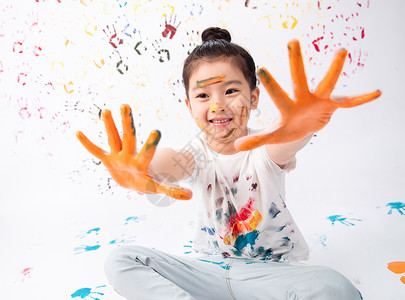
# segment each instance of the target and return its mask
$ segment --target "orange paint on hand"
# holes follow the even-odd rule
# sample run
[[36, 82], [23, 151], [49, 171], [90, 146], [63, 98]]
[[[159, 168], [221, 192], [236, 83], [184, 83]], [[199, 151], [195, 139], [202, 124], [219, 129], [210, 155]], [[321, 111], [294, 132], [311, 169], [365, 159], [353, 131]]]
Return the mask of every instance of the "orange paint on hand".
[[[392, 262], [388, 263], [388, 264], [387, 268], [391, 271], [396, 274], [401, 274], [405, 273], [405, 261], [395, 261], [397, 262]], [[405, 284], [405, 276], [402, 276], [400, 279], [403, 284]]]
[[204, 80], [198, 81], [196, 82], [197, 88], [201, 88], [206, 86], [209, 85], [221, 82], [224, 82], [226, 77], [225, 75], [220, 75], [222, 76], [212, 77]]
[[175, 199], [184, 200], [189, 200], [192, 196], [192, 191], [181, 187], [161, 184], [155, 181], [147, 172], [150, 163], [154, 155], [161, 136], [158, 130], [152, 131], [149, 137], [138, 154], [136, 150], [136, 136], [133, 118], [131, 108], [127, 105], [121, 105], [121, 111], [123, 132], [122, 141], [109, 110], [103, 110], [102, 115], [108, 137], [108, 143], [112, 152], [107, 153], [103, 150], [91, 142], [82, 132], [78, 131], [76, 135], [79, 140], [82, 144], [89, 152], [102, 161], [114, 180], [122, 187], [132, 189], [140, 193], [155, 194], [165, 194]]
[[303, 60], [298, 40], [293, 40], [288, 45], [290, 65], [291, 72], [294, 90], [295, 100], [291, 99], [288, 95], [265, 68], [258, 69], [258, 77], [279, 110], [281, 114], [281, 121], [277, 128], [270, 128], [260, 133], [242, 137], [235, 141], [235, 148], [240, 151], [250, 150], [268, 144], [278, 144], [296, 141], [320, 130], [327, 125], [335, 110], [339, 108], [347, 108], [357, 106], [374, 100], [381, 95], [381, 91], [377, 90], [373, 92], [357, 96], [349, 97], [341, 97], [338, 99], [331, 98], [331, 94], [340, 75], [348, 51], [342, 49], [338, 50], [334, 59], [327, 73], [313, 93], [309, 90], [305, 73]]

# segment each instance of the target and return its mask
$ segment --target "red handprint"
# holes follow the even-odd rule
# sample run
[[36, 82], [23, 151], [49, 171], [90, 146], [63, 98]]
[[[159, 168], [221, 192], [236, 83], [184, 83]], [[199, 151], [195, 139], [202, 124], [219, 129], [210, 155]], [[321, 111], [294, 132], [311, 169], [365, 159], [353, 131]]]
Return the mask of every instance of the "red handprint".
[[[113, 26], [113, 32], [109, 30], [111, 29], [109, 27], [107, 24], [106, 29], [103, 29], [103, 31], [109, 38], [109, 43], [116, 49], [118, 46], [119, 45], [123, 44], [123, 39], [118, 38], [117, 35], [116, 30], [113, 24], [112, 28]], [[107, 32], [106, 30], [107, 28]]]
[[[172, 17], [171, 15], [170, 20], [168, 25], [166, 17], [165, 19], [165, 29], [162, 33], [162, 36], [166, 38], [170, 33], [169, 39], [172, 39], [176, 33], [177, 31], [178, 26], [182, 23], [180, 22], [175, 28], [174, 26], [170, 24], [172, 21]], [[173, 24], [177, 23], [176, 22], [176, 15], [173, 22]]]

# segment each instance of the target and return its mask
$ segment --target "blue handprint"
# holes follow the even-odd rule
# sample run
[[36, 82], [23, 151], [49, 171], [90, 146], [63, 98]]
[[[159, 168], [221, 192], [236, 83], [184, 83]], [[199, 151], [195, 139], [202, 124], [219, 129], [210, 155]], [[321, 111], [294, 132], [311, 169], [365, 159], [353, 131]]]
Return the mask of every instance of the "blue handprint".
[[190, 254], [194, 252], [194, 250], [192, 248], [193, 241], [188, 241], [189, 244], [185, 245], [182, 246], [185, 248], [186, 248], [184, 254]]
[[95, 235], [98, 235], [100, 230], [100, 227], [95, 228], [91, 229], [90, 229], [77, 235], [76, 238], [78, 238], [82, 239], [93, 233], [95, 233]]
[[349, 226], [354, 226], [355, 224], [348, 221], [363, 221], [359, 219], [349, 218], [344, 217], [341, 215], [333, 215], [326, 218], [332, 222], [332, 224], [333, 226], [335, 222], [339, 222], [344, 225]]
[[[92, 294], [95, 295], [104, 295], [104, 293], [97, 292], [93, 292], [91, 288], [81, 288], [73, 293], [70, 298], [74, 298], [79, 297], [82, 299], [90, 299], [99, 300], [99, 298], [93, 297]], [[103, 287], [106, 287], [106, 285], [102, 285], [95, 288], [96, 289]]]
[[[82, 244], [79, 246], [74, 248], [74, 253], [75, 255], [80, 254], [85, 252], [94, 251], [100, 248], [99, 241], [95, 241], [94, 240], [93, 238], [98, 236], [100, 231], [100, 227], [96, 227], [88, 230], [87, 231], [83, 231], [76, 236], [76, 238], [78, 238], [82, 240], [86, 238], [87, 240], [92, 239], [93, 241], [94, 242], [90, 242], [91, 246], [90, 244], [89, 246], [89, 241], [85, 242], [87, 244]], [[84, 243], [83, 241], [80, 243]]]
[[140, 216], [133, 216], [126, 218], [125, 222], [124, 226], [125, 225], [129, 224], [129, 222], [139, 223], [141, 221], [146, 220], [147, 216], [146, 215], [142, 215]]
[[91, 251], [94, 251], [100, 248], [100, 245], [95, 245], [91, 246], [87, 245], [82, 245], [78, 247], [75, 247], [74, 249], [75, 255], [78, 254]]
[[200, 4], [196, 3], [194, 3], [190, 5], [186, 5], [184, 6], [188, 9], [191, 16], [200, 15], [202, 14], [204, 7]]
[[391, 202], [386, 205], [387, 206], [391, 209], [388, 212], [388, 214], [392, 214], [393, 210], [396, 210], [400, 215], [404, 215], [405, 209], [405, 203], [399, 202]]
[[135, 241], [135, 237], [137, 236], [126, 237], [125, 234], [121, 234], [120, 238], [115, 239], [110, 241], [109, 244], [112, 245], [119, 245], [123, 244], [132, 243]]
[[323, 246], [323, 248], [327, 249], [328, 248], [326, 243], [327, 241], [327, 236], [324, 234], [321, 235], [317, 234], [316, 234], [313, 239], [314, 246], [319, 244]]

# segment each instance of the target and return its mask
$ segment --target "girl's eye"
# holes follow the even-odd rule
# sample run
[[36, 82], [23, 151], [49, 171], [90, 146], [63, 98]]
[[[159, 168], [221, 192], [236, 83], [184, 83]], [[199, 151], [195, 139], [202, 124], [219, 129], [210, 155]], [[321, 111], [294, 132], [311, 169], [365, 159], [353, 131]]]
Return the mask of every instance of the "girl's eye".
[[237, 92], [239, 90], [233, 89], [228, 89], [225, 94], [227, 95], [232, 94]]
[[199, 94], [195, 97], [198, 98], [203, 98], [204, 99], [209, 97], [207, 94], [203, 93]]

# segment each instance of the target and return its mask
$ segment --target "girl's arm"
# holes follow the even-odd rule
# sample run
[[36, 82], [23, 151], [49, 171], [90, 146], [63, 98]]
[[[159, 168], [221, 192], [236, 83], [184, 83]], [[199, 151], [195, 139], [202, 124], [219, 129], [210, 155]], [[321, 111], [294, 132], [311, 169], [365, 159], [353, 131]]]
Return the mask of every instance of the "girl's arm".
[[148, 173], [154, 178], [160, 182], [166, 181], [172, 183], [187, 179], [193, 174], [195, 166], [195, 160], [193, 155], [189, 151], [182, 149], [177, 151], [173, 149], [169, 148], [163, 148], [158, 150], [157, 150], [150, 164], [148, 169]]
[[[295, 154], [300, 150], [310, 141], [313, 136], [313, 132], [304, 137], [296, 141], [279, 144], [266, 144], [266, 150], [268, 155], [274, 163], [275, 162], [280, 168], [284, 168], [285, 165], [290, 162], [295, 158]], [[281, 119], [279, 116], [266, 130], [272, 132], [276, 130], [280, 127]]]
[[312, 133], [307, 136], [301, 139], [296, 141], [283, 144], [272, 144], [266, 145], [266, 149], [268, 154], [272, 161], [276, 163], [279, 167], [283, 169], [286, 165], [286, 164], [290, 162], [295, 158], [295, 154], [305, 146], [310, 141], [313, 136]]

